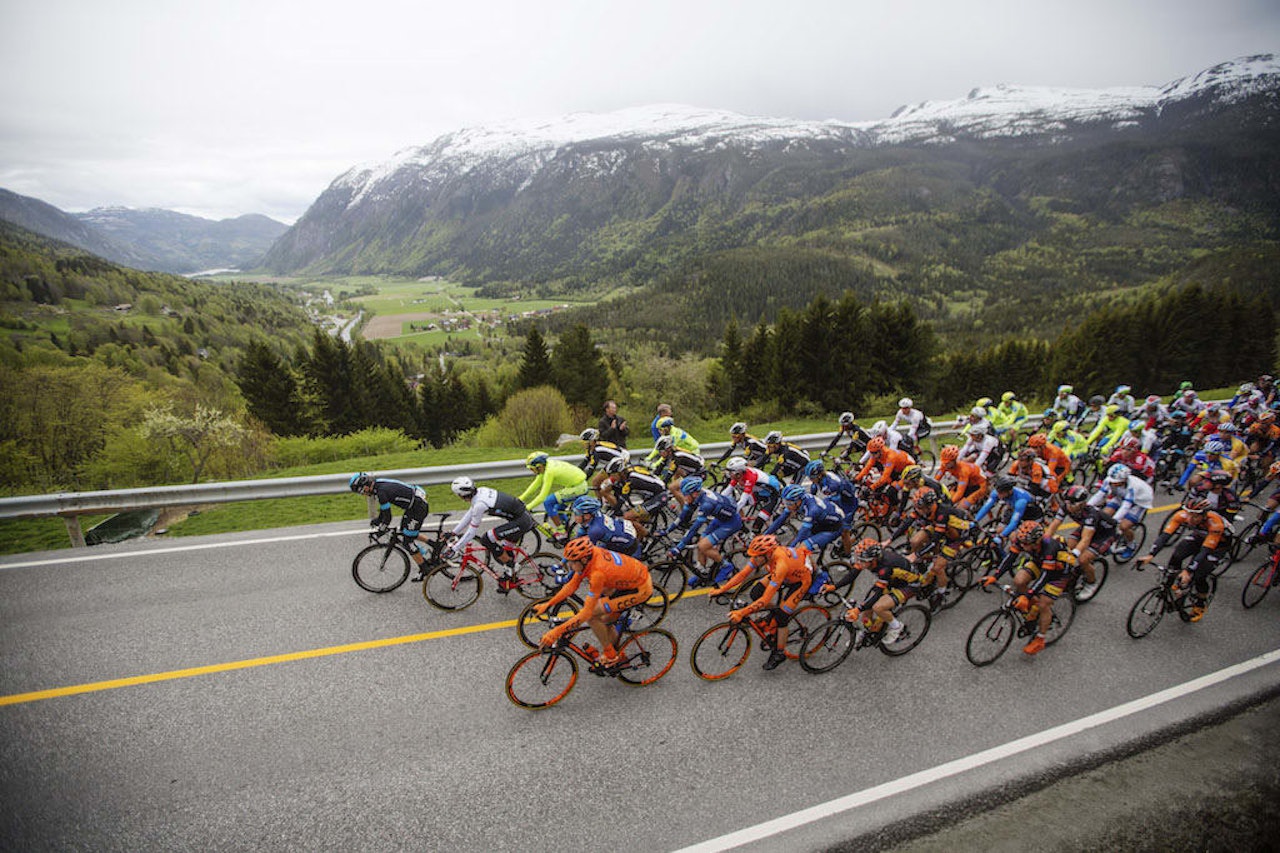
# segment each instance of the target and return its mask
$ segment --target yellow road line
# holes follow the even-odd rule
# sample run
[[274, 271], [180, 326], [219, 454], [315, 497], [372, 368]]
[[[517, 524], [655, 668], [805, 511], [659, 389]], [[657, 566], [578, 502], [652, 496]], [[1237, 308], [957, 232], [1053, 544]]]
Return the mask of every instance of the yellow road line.
[[[354, 643], [190, 668], [82, 684], [31, 692], [0, 696], [0, 706], [23, 704], [48, 699], [200, 676], [380, 648], [515, 627], [516, 619], [498, 622]], [[710, 588], [685, 592], [684, 599], [709, 594]], [[1150, 512], [1161, 512], [1176, 508], [1179, 504], [1153, 508]]]

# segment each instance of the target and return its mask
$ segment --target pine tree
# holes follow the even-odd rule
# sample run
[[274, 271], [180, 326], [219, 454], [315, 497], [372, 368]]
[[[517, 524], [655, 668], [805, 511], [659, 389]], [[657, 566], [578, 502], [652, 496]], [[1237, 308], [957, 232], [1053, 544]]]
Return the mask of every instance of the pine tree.
[[516, 382], [517, 388], [521, 389], [551, 384], [553, 380], [551, 363], [545, 341], [536, 325], [531, 324], [524, 344], [522, 360]]
[[246, 348], [239, 365], [238, 384], [247, 404], [248, 410], [276, 435], [285, 436], [297, 435], [303, 431], [296, 410], [292, 404], [297, 392], [294, 376], [285, 363], [264, 343], [254, 340]]
[[594, 409], [602, 404], [608, 392], [608, 373], [602, 357], [592, 340], [590, 332], [586, 325], [579, 323], [560, 337], [554, 351], [552, 374], [555, 386], [559, 389], [570, 404]]

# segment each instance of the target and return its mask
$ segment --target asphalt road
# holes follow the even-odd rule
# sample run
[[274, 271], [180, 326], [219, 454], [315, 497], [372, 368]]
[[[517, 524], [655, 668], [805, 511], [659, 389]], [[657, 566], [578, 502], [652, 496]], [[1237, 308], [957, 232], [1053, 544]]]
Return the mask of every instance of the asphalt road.
[[[963, 640], [995, 598], [975, 593], [938, 618], [922, 646], [898, 660], [865, 650], [826, 676], [810, 676], [791, 663], [767, 674], [758, 648], [742, 672], [721, 683], [704, 683], [689, 670], [687, 652], [700, 632], [724, 614], [699, 597], [674, 606], [666, 626], [681, 640], [681, 660], [663, 681], [642, 690], [586, 674], [560, 706], [536, 714], [508, 704], [502, 688], [507, 669], [525, 651], [509, 625], [524, 602], [486, 591], [476, 606], [455, 615], [428, 608], [415, 585], [375, 597], [350, 581], [349, 559], [362, 544], [362, 530], [349, 524], [125, 545], [0, 559], [0, 848], [28, 850], [670, 850], [703, 841], [1066, 723], [1280, 648], [1280, 594], [1250, 612], [1240, 608], [1239, 588], [1257, 560], [1228, 572], [1207, 618], [1196, 626], [1167, 618], [1148, 639], [1133, 641], [1123, 630], [1129, 606], [1153, 583], [1152, 572], [1115, 571], [1096, 601], [1081, 608], [1067, 637], [1032, 660], [1013, 648], [995, 665], [977, 670], [964, 659]], [[783, 833], [758, 846], [796, 850], [805, 843]]]

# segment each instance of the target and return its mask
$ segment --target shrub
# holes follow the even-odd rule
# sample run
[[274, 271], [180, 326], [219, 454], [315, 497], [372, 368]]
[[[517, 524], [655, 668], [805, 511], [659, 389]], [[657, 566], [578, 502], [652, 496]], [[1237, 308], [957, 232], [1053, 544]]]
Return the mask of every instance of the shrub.
[[573, 431], [573, 418], [566, 400], [559, 391], [549, 386], [540, 386], [518, 392], [510, 397], [499, 414], [491, 418], [477, 431], [475, 442], [478, 446], [535, 448], [554, 446], [561, 435]]
[[399, 430], [384, 428], [367, 428], [344, 436], [324, 437], [300, 437], [278, 438], [274, 444], [274, 455], [276, 464], [281, 467], [293, 467], [365, 456], [374, 456], [407, 452], [417, 449], [419, 442]]

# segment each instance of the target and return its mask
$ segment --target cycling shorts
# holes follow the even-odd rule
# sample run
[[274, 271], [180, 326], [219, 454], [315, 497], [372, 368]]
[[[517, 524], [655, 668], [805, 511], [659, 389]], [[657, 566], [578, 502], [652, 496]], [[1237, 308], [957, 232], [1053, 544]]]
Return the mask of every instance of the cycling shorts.
[[710, 523], [701, 536], [706, 539], [714, 546], [721, 544], [742, 528], [742, 519], [735, 513], [729, 520]]
[[641, 587], [633, 589], [613, 590], [610, 596], [600, 599], [600, 607], [607, 614], [616, 615], [627, 609], [634, 607], [647, 601], [653, 594], [653, 586], [651, 581], [646, 581]]
[[1072, 569], [1064, 569], [1041, 572], [1037, 565], [1038, 578], [1028, 590], [1055, 600], [1060, 597], [1069, 585], [1074, 572]]

